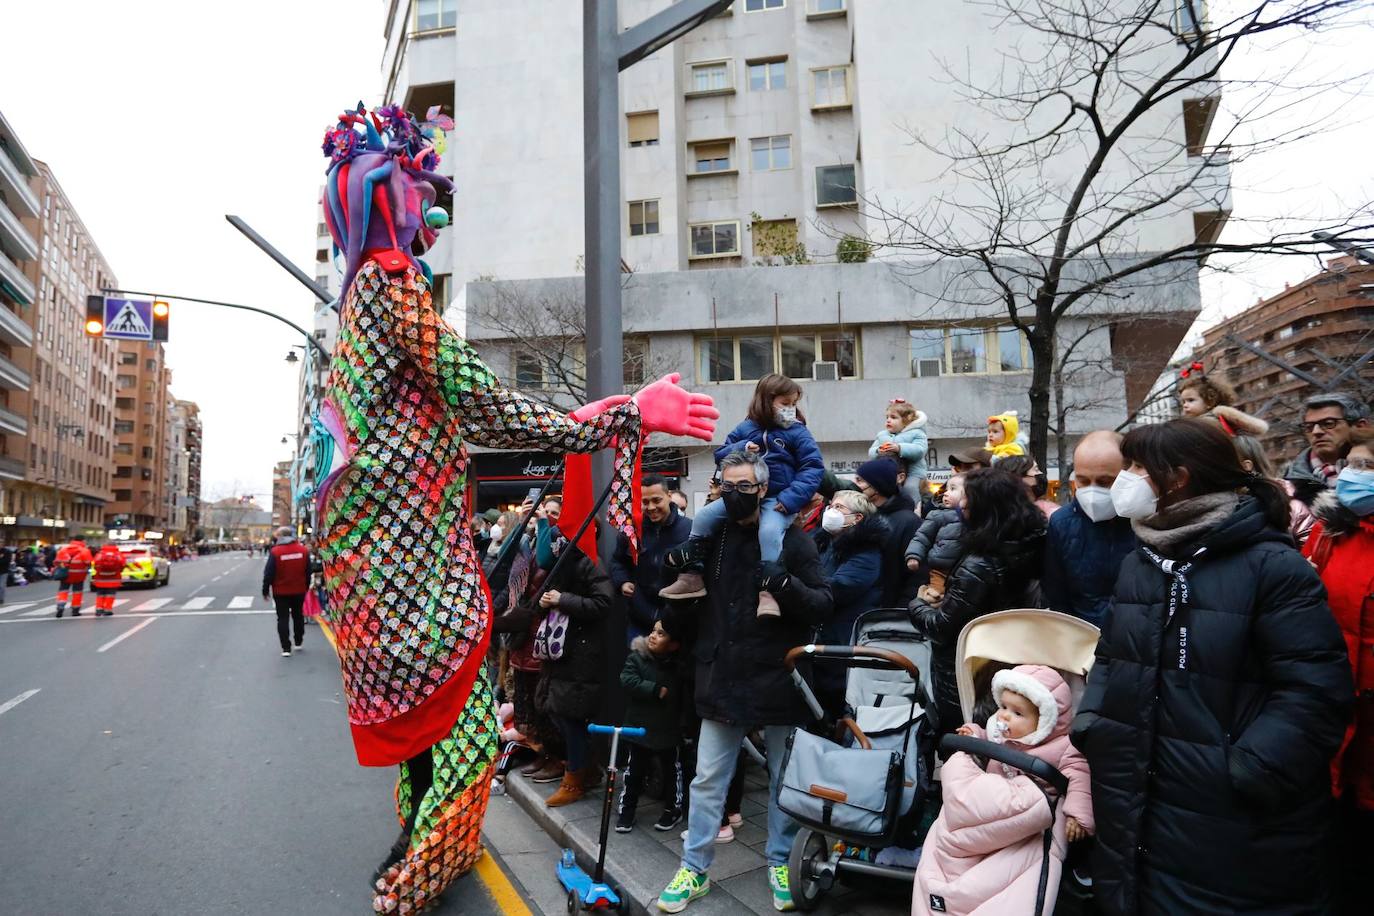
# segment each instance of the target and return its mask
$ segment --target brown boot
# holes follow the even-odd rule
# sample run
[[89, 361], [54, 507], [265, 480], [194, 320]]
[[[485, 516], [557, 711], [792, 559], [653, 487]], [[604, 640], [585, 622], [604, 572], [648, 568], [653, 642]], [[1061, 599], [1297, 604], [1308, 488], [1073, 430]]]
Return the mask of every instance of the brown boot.
[[530, 781], [536, 783], [547, 783], [560, 781], [564, 773], [564, 766], [562, 761], [550, 757], [542, 768], [529, 776]]
[[569, 771], [564, 774], [563, 779], [557, 791], [546, 800], [545, 804], [549, 807], [559, 807], [573, 803], [582, 798], [585, 790], [583, 782], [583, 771]]
[[531, 762], [520, 768], [519, 773], [526, 778], [531, 777], [536, 773], [547, 767], [550, 762], [550, 755], [546, 752], [541, 751]]
[[775, 597], [769, 591], [760, 591], [758, 594], [758, 600], [756, 617], [779, 617], [781, 613], [779, 605]]
[[669, 600], [683, 600], [703, 597], [707, 594], [703, 577], [700, 572], [692, 571], [683, 571], [673, 583], [659, 592], [660, 597]]

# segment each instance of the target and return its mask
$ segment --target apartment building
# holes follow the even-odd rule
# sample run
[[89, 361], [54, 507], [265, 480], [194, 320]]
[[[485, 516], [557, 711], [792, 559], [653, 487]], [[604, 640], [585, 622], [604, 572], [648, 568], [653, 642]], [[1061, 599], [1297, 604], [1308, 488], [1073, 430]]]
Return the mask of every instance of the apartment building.
[[198, 540], [194, 529], [198, 528], [200, 439], [198, 409], [194, 402], [172, 399], [167, 410], [168, 428], [164, 447], [166, 488], [165, 498], [167, 507], [166, 532], [169, 543], [183, 544]]
[[1235, 387], [1238, 408], [1268, 420], [1271, 426], [1264, 445], [1275, 461], [1290, 461], [1306, 444], [1298, 425], [1303, 400], [1322, 391], [1317, 385], [1237, 344], [1239, 340], [1257, 346], [1314, 379], [1328, 381], [1345, 374], [1337, 389], [1374, 403], [1374, 361], [1359, 361], [1374, 349], [1374, 266], [1345, 255], [1327, 260], [1323, 270], [1207, 330], [1196, 358]]
[[[979, 440], [988, 413], [1028, 408], [1029, 352], [1017, 332], [986, 295], [945, 265], [923, 265], [916, 273], [880, 253], [872, 260], [855, 240], [882, 232], [866, 202], [880, 200], [918, 210], [956, 182], [911, 136], [913, 126], [941, 129], [969, 116], [940, 64], [952, 58], [985, 75], [1002, 61], [984, 10], [974, 4], [942, 3], [939, 15], [911, 0], [738, 0], [731, 9], [621, 73], [621, 229], [627, 386], [671, 368], [716, 398], [724, 418], [721, 436], [744, 414], [755, 380], [774, 370], [804, 381], [803, 409], [832, 469], [850, 472], [864, 458], [890, 398], [901, 396], [927, 411], [937, 464], [953, 449]], [[581, 5], [522, 0], [393, 0], [386, 6], [385, 96], [421, 116], [434, 104], [451, 111], [458, 125], [440, 168], [456, 180], [452, 227], [427, 256], [448, 321], [467, 336], [508, 382], [558, 401], [557, 379], [582, 359], [577, 345], [533, 354], [499, 313], [581, 301], [583, 244]], [[1070, 435], [1121, 421], [1144, 396], [1200, 309], [1196, 272], [1154, 276], [1133, 304], [1131, 322], [1116, 322], [1104, 303], [1086, 303], [1061, 329], [1101, 371], [1070, 383]], [[1151, 251], [1219, 232], [1231, 207], [1225, 158], [1209, 156], [1206, 185], [1138, 228], [1134, 251]], [[1203, 154], [1220, 89], [1204, 87], [1153, 119], [1127, 154], [1186, 169]], [[669, 0], [620, 0], [623, 29], [665, 8]], [[703, 491], [709, 451], [683, 446], [691, 490]], [[994, 133], [1005, 127], [988, 118], [959, 126]], [[484, 463], [506, 460], [477, 454], [473, 465], [480, 480]], [[1074, 153], [1067, 150], [1058, 166], [1072, 170]]]
[[56, 540], [79, 532], [88, 536], [103, 536], [106, 509], [112, 498], [114, 419], [115, 348], [111, 341], [88, 339], [83, 332], [86, 297], [116, 284], [113, 272], [49, 166], [35, 159], [36, 173], [29, 184], [42, 209], [30, 222], [39, 243], [39, 257], [30, 264], [29, 275], [38, 294], [33, 308], [32, 385], [26, 399], [28, 469], [25, 482], [14, 486], [15, 511], [17, 535], [25, 539]]
[[278, 527], [293, 525], [292, 500], [292, 472], [293, 460], [279, 462], [274, 466], [272, 482], [272, 505], [271, 512], [273, 525]]
[[27, 498], [21, 503], [17, 497], [28, 474], [28, 399], [35, 304], [39, 293], [29, 275], [40, 251], [31, 227], [41, 213], [41, 202], [29, 185], [37, 175], [37, 166], [6, 119], [0, 111], [0, 537], [8, 541], [36, 537], [42, 530], [43, 517], [31, 515]]
[[186, 540], [191, 543], [200, 540], [204, 537], [201, 525], [201, 472], [203, 441], [203, 431], [198, 406], [194, 401], [176, 400], [176, 407], [183, 420], [185, 428], [185, 485], [184, 494], [186, 514], [185, 523]]
[[171, 374], [166, 366], [163, 345], [159, 342], [118, 341], [116, 345], [115, 404], [115, 428], [113, 498], [106, 515], [126, 518], [127, 527], [135, 529], [143, 536], [165, 536], [168, 512], [165, 443]]

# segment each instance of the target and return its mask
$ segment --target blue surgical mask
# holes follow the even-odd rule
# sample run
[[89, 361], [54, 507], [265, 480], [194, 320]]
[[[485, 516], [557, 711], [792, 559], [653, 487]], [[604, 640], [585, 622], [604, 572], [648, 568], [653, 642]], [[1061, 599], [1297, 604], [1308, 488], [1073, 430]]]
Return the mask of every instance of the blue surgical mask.
[[1361, 517], [1374, 514], [1374, 471], [1358, 470], [1347, 467], [1339, 473], [1335, 488], [1337, 500], [1352, 512]]

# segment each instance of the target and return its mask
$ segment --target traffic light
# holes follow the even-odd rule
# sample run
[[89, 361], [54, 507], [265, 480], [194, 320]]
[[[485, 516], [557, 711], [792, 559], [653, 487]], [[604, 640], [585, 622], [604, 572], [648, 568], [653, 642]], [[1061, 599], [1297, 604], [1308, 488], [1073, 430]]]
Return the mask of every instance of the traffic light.
[[85, 334], [90, 337], [102, 337], [104, 332], [104, 297], [97, 295], [91, 295], [86, 298], [86, 319], [84, 325]]
[[152, 341], [168, 341], [168, 326], [170, 311], [169, 303], [161, 300], [154, 300], [152, 307]]

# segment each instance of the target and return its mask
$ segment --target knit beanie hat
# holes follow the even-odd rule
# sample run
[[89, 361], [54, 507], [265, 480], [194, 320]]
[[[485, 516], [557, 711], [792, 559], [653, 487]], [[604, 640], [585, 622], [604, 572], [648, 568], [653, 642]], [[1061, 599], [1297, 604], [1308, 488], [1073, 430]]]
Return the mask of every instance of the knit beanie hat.
[[866, 482], [875, 492], [884, 497], [893, 497], [900, 491], [897, 479], [899, 468], [894, 460], [885, 457], [870, 460], [860, 465], [856, 472], [856, 476]]

